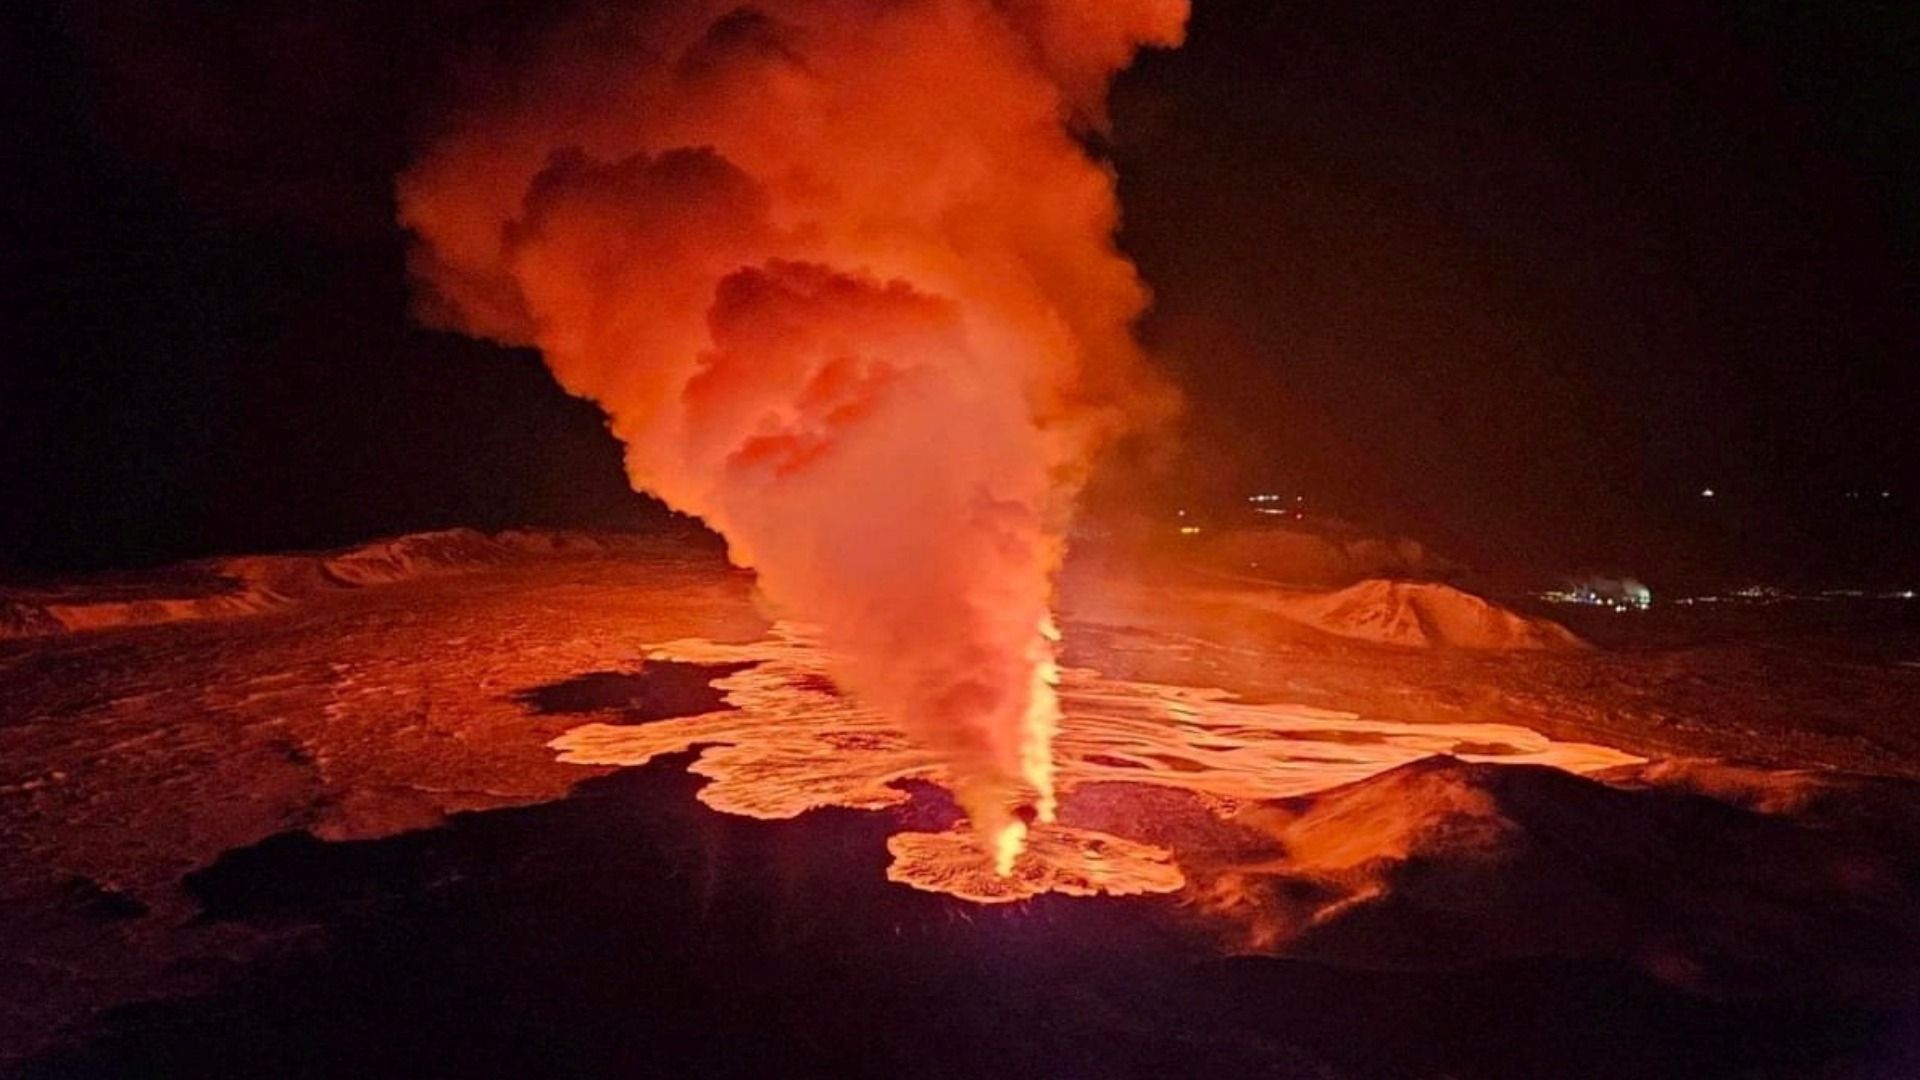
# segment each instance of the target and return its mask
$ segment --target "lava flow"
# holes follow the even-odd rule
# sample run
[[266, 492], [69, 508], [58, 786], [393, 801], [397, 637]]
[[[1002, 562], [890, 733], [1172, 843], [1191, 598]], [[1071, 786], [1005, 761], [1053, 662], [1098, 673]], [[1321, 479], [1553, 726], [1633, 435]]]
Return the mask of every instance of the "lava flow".
[[[1255, 802], [1304, 795], [1346, 785], [1431, 755], [1450, 754], [1462, 759], [1553, 766], [1578, 774], [1639, 762], [1641, 758], [1603, 746], [1553, 741], [1530, 729], [1501, 723], [1392, 723], [1307, 706], [1240, 703], [1223, 691], [1112, 680], [1090, 670], [1068, 668], [1060, 673], [1061, 724], [1055, 744], [1062, 822], [1019, 821], [1025, 850], [1011, 853], [1002, 838], [963, 830], [897, 833], [889, 841], [892, 880], [982, 903], [1012, 901], [1048, 892], [1082, 895], [1174, 892], [1187, 883], [1176, 852], [1143, 836], [1152, 823], [1127, 815], [1075, 815], [1074, 793], [1121, 785], [1144, 785], [1188, 793], [1221, 819]], [[729, 709], [640, 725], [590, 724], [573, 729], [551, 743], [568, 763], [637, 766], [664, 754], [701, 749], [690, 770], [710, 780], [698, 797], [718, 811], [765, 819], [785, 819], [827, 805], [875, 811], [909, 802], [903, 783], [918, 780], [957, 790], [951, 766], [874, 709], [835, 690], [816, 635], [783, 624], [765, 641], [740, 646], [693, 639], [660, 646], [653, 659], [749, 666], [715, 681]]]
[[821, 625], [838, 680], [940, 760], [975, 827], [1012, 859], [1032, 817], [1053, 811], [1050, 595], [1074, 501], [1100, 448], [1167, 415], [1171, 396], [1148, 372], [1130, 329], [1148, 294], [1112, 239], [1119, 219], [1112, 172], [1077, 137], [1102, 125], [1107, 82], [1144, 45], [1176, 45], [1184, 31], [1186, 0], [835, 0], [769, 0], [750, 7], [711, 2], [598, 6], [536, 51], [474, 81], [486, 91], [454, 116], [399, 181], [400, 216], [418, 240], [412, 261], [427, 322], [540, 351], [561, 385], [606, 410], [633, 485], [712, 525], [781, 614]]

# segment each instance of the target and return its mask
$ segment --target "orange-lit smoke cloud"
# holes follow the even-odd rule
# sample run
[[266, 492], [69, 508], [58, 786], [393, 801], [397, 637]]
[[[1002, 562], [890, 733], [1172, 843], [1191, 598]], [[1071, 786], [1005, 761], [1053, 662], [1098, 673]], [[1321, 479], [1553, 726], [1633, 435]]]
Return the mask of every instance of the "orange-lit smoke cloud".
[[941, 753], [976, 828], [1002, 836], [1019, 802], [1050, 803], [1051, 645], [1043, 631], [1072, 502], [1100, 446], [1168, 410], [1168, 394], [1148, 375], [1130, 331], [1147, 293], [1112, 241], [1119, 217], [1112, 174], [1086, 153], [1074, 132], [1100, 126], [1107, 80], [1143, 45], [1178, 43], [1186, 0], [767, 0], [750, 8], [696, 1], [586, 11], [534, 54], [473, 68], [470, 99], [399, 181], [401, 217], [417, 238], [413, 261], [425, 319], [466, 333], [538, 348], [565, 389], [600, 403], [623, 443], [632, 484], [713, 525], [781, 613], [822, 625], [841, 683]]

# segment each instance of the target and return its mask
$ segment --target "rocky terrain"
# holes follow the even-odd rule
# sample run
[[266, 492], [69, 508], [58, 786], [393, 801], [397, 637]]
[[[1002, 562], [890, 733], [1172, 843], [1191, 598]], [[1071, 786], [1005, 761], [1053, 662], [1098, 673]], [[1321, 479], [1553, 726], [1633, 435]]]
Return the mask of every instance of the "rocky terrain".
[[[773, 626], [713, 548], [674, 540], [546, 539], [449, 533], [322, 555], [240, 559], [112, 583], [68, 583], [9, 593], [21, 632], [0, 647], [0, 1048], [22, 1075], [492, 1075], [600, 1075], [676, 1059], [683, 1075], [897, 1075], [900, 1069], [1134, 1069], [1142, 1062], [1288, 1076], [1912, 1075], [1920, 1020], [1913, 1011], [1920, 641], [1900, 621], [1705, 629], [1693, 635], [1575, 649], [1541, 623], [1458, 594], [1371, 585], [1318, 597], [1208, 579], [1142, 581], [1091, 568], [1069, 572], [1061, 601], [1069, 667], [1090, 672], [1068, 714], [1111, 718], [1061, 744], [1078, 769], [1062, 825], [1133, 844], [1074, 849], [1080, 881], [1098, 880], [1100, 859], [1148, 858], [1157, 896], [1046, 896], [990, 907], [889, 882], [889, 837], [951, 830], [958, 816], [934, 777], [902, 777], [860, 811], [824, 800], [786, 816], [715, 811], [699, 735], [637, 767], [593, 763], [576, 749], [726, 711]], [[1486, 725], [1651, 760], [1570, 771], [1514, 761], [1529, 748], [1459, 735]], [[1230, 776], [1264, 733], [1309, 783], [1260, 796], [1191, 779]], [[745, 650], [733, 664], [665, 660], [660, 645], [691, 639]], [[1159, 761], [1151, 726], [1162, 708], [1182, 750]], [[865, 1027], [823, 1012], [825, 999], [869, 1010]], [[736, 758], [749, 767], [772, 744], [738, 735]], [[832, 687], [803, 672], [790, 680], [829, 701]], [[946, 1016], [944, 1037], [912, 1017]]]

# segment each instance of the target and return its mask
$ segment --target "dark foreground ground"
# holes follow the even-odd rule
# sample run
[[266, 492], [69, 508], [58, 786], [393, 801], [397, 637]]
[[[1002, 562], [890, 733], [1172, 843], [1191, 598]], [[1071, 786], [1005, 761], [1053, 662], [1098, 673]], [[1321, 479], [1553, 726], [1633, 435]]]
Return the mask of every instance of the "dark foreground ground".
[[1703, 1003], [1615, 966], [1541, 960], [1446, 972], [1362, 972], [1262, 958], [1217, 958], [1158, 902], [1042, 899], [1016, 908], [984, 909], [885, 883], [884, 816], [829, 810], [777, 825], [715, 815], [698, 807], [683, 760], [597, 779], [552, 804], [461, 815], [442, 827], [377, 841], [330, 844], [291, 834], [229, 853], [187, 881], [206, 918], [306, 929], [205, 997], [122, 1008], [93, 1040], [46, 1056], [25, 1070], [28, 1076], [1204, 1076], [1689, 1076], [1784, 1072], [1857, 1049], [1875, 1018], [1784, 1001]]
[[[665, 551], [501, 567], [347, 592], [267, 615], [0, 644], [0, 1058], [19, 1076], [662, 1076], [1903, 1077], [1920, 1075], [1920, 1011], [1900, 970], [1858, 995], [1819, 985], [1688, 988], [1628, 956], [1554, 954], [1386, 970], [1229, 953], [1188, 899], [1039, 899], [990, 909], [887, 883], [885, 836], [952, 814], [935, 788], [890, 814], [822, 810], [782, 823], [721, 816], [696, 803], [685, 756], [617, 772], [557, 765], [543, 743], [590, 715], [636, 722], [710, 708], [704, 673], [670, 669], [635, 678], [647, 644], [689, 635], [750, 640], [764, 630], [743, 581], [701, 553]], [[1916, 775], [1911, 635], [1901, 623], [1711, 637], [1569, 657], [1436, 657], [1336, 646], [1279, 631], [1212, 592], [1160, 614], [1115, 587], [1069, 605], [1074, 659], [1120, 675], [1209, 685], [1398, 718], [1497, 718], [1648, 753], [1758, 757], [1770, 766], [1836, 766], [1896, 777]], [[1799, 727], [1778, 698], [1820, 703]]]

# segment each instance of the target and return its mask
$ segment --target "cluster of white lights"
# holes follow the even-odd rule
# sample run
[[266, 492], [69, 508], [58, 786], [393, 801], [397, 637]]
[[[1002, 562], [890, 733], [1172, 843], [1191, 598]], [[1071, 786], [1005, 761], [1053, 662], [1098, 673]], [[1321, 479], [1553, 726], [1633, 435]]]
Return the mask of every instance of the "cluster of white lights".
[[[1270, 493], [1261, 493], [1248, 496], [1247, 501], [1251, 503], [1272, 503], [1288, 501], [1286, 496]], [[1304, 496], [1296, 495], [1291, 497], [1291, 501], [1295, 503], [1304, 503]]]
[[1572, 590], [1553, 590], [1536, 594], [1539, 599], [1551, 603], [1602, 607], [1618, 613], [1648, 610], [1652, 604], [1651, 592], [1630, 592], [1623, 596], [1604, 595], [1586, 587]]

